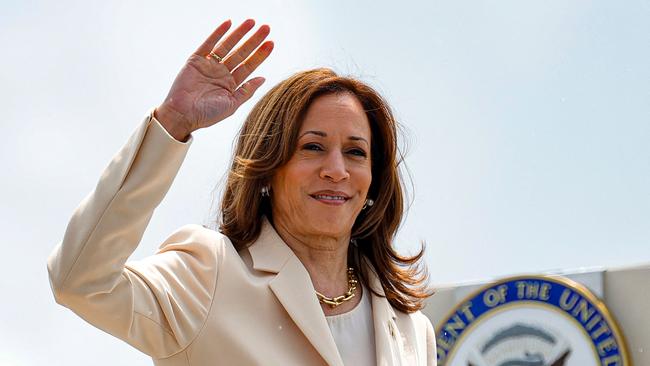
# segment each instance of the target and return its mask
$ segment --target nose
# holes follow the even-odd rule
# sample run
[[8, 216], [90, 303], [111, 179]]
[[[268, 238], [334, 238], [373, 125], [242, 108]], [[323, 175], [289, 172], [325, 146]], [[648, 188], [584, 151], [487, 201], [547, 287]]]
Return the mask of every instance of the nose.
[[337, 182], [349, 179], [350, 175], [347, 168], [343, 154], [339, 151], [331, 151], [326, 157], [321, 168], [320, 177], [323, 179], [329, 180], [333, 182]]

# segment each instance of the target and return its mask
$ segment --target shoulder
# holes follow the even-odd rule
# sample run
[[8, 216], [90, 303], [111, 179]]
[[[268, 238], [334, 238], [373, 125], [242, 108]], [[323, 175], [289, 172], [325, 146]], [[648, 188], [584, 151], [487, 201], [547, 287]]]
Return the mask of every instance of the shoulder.
[[171, 234], [160, 247], [161, 250], [165, 248], [170, 242], [185, 242], [192, 241], [205, 244], [217, 244], [218, 242], [229, 241], [227, 237], [219, 232], [208, 228], [202, 225], [194, 224], [187, 224], [177, 229]]
[[409, 313], [404, 312], [394, 309], [395, 314], [397, 318], [398, 325], [405, 340], [405, 346], [409, 347], [413, 350], [418, 350], [413, 352], [421, 356], [417, 358], [423, 361], [416, 364], [425, 364], [429, 366], [436, 366], [436, 343], [434, 329], [429, 318], [420, 311]]
[[425, 315], [420, 311], [416, 311], [411, 313], [407, 313], [394, 309], [396, 315], [400, 318], [407, 319], [413, 326], [416, 330], [418, 334], [422, 334], [433, 335], [433, 328], [431, 320]]
[[434, 328], [430, 319], [420, 311], [418, 311], [412, 314], [414, 320], [419, 326], [423, 328], [427, 338], [429, 340], [435, 341], [435, 335]]
[[190, 254], [199, 254], [208, 255], [210, 254], [218, 256], [224, 254], [228, 247], [233, 247], [229, 238], [219, 232], [197, 224], [189, 224], [181, 227], [168, 236], [168, 238], [160, 245], [156, 254], [160, 254], [175, 251], [179, 251]]
[[168, 236], [160, 245], [155, 254], [140, 260], [128, 262], [126, 267], [149, 278], [154, 273], [172, 276], [182, 276], [186, 274], [192, 277], [197, 276], [209, 278], [215, 275], [224, 259], [229, 253], [233, 253], [234, 249], [230, 240], [224, 235], [216, 231], [197, 224], [183, 225]]
[[428, 326], [432, 326], [432, 324], [429, 318], [420, 311], [419, 310], [415, 312], [411, 314], [411, 315], [414, 320], [415, 321], [428, 327]]
[[411, 313], [407, 313], [395, 310], [398, 319], [402, 319], [402, 323], [407, 322], [413, 330], [417, 338], [424, 341], [428, 344], [435, 344], [435, 335], [434, 328], [430, 319], [420, 311], [418, 311]]
[[420, 311], [413, 313], [412, 315], [417, 323], [419, 324], [419, 328], [423, 335], [425, 335], [424, 340], [425, 338], [427, 353], [427, 365], [436, 365], [437, 361], [436, 348], [436, 338], [434, 328], [430, 319]]

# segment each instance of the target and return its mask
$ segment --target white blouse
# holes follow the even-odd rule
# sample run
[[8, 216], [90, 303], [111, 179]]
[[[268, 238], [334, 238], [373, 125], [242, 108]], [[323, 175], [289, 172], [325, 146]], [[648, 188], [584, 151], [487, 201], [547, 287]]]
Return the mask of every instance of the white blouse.
[[365, 366], [376, 365], [375, 337], [370, 296], [367, 296], [368, 290], [364, 286], [361, 301], [351, 311], [338, 315], [326, 316], [327, 321], [335, 342], [343, 361], [344, 365]]

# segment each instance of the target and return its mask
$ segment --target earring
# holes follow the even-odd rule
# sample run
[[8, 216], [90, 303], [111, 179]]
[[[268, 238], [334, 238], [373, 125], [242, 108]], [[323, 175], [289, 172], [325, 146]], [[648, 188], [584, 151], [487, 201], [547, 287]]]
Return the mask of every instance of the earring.
[[260, 192], [262, 197], [269, 197], [270, 195], [270, 189], [268, 185], [266, 185], [262, 187]]
[[362, 206], [362, 210], [372, 206], [374, 205], [374, 200], [370, 199], [366, 199], [366, 200], [363, 207]]

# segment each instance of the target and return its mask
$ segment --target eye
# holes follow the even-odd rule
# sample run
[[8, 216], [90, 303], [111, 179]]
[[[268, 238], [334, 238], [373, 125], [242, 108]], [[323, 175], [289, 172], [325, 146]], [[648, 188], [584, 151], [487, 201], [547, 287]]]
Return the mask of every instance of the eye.
[[322, 151], [323, 149], [319, 144], [313, 143], [308, 143], [304, 145], [303, 145], [302, 149], [305, 150], [318, 151]]
[[347, 152], [350, 154], [361, 157], [365, 157], [367, 156], [367, 152], [366, 154], [365, 150], [358, 148], [353, 148], [355, 149], [351, 149]]

